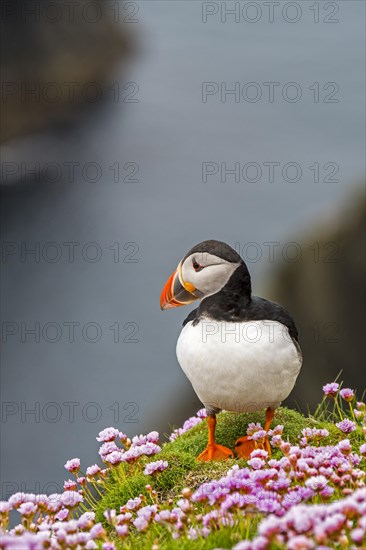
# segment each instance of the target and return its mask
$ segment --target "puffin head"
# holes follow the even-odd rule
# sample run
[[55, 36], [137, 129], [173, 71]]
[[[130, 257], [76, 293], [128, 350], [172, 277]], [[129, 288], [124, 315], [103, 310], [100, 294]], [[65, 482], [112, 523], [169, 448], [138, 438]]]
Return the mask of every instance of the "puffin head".
[[163, 310], [186, 305], [195, 301], [217, 293], [224, 287], [229, 280], [236, 269], [244, 263], [238, 253], [232, 248], [224, 242], [213, 240], [207, 240], [198, 244], [191, 249], [180, 262], [177, 268], [170, 277], [163, 288], [160, 299], [160, 305]]

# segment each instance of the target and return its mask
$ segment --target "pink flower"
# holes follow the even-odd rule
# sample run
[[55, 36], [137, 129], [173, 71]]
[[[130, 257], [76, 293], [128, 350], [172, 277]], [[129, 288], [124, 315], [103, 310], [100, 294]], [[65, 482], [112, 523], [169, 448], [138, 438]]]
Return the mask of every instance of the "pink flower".
[[136, 498], [128, 500], [125, 506], [128, 509], [133, 511], [138, 509], [141, 506], [142, 502], [141, 498], [140, 497], [136, 497]]
[[361, 544], [364, 540], [365, 534], [365, 530], [361, 528], [357, 528], [351, 531], [351, 537], [354, 542]]
[[114, 451], [103, 457], [103, 461], [111, 464], [114, 465], [121, 463], [123, 461], [123, 457], [124, 453], [120, 451]]
[[281, 434], [275, 434], [271, 439], [271, 445], [275, 447], [280, 447], [282, 443], [282, 438]]
[[85, 548], [87, 550], [96, 550], [98, 549], [98, 545], [96, 544], [94, 540], [90, 540], [86, 543]]
[[132, 514], [133, 513], [128, 512], [124, 513], [118, 514], [116, 519], [119, 526], [120, 525], [125, 523], [129, 523], [132, 517], [133, 517]]
[[327, 485], [328, 481], [323, 475], [318, 475], [320, 476], [315, 476], [311, 477], [304, 482], [306, 486], [314, 491], [318, 491], [321, 490]]
[[266, 459], [268, 456], [268, 452], [262, 449], [257, 449], [253, 451], [252, 451], [250, 455], [250, 458], [259, 458]]
[[128, 535], [128, 525], [124, 524], [125, 525], [117, 525], [115, 528], [116, 531], [118, 536], [122, 538]]
[[84, 500], [82, 495], [75, 491], [64, 491], [62, 494], [60, 499], [62, 504], [66, 507], [71, 508], [75, 507], [79, 504]]
[[255, 441], [263, 441], [265, 438], [267, 434], [265, 430], [258, 430], [251, 436], [249, 436], [249, 438]]
[[268, 430], [268, 435], [272, 436], [277, 435], [282, 435], [284, 427], [283, 425], [277, 425], [272, 429]]
[[148, 433], [146, 437], [146, 438], [148, 442], [157, 444], [159, 441], [159, 434], [157, 431], [153, 431], [149, 433]]
[[354, 392], [352, 389], [348, 388], [342, 388], [339, 393], [342, 398], [348, 402], [350, 402], [353, 400], [354, 396]]
[[63, 486], [64, 490], [76, 490], [77, 488], [77, 483], [75, 481], [71, 480], [65, 480]]
[[247, 431], [247, 435], [250, 436], [251, 436], [256, 432], [263, 429], [260, 423], [256, 423], [252, 422], [248, 424]]
[[154, 455], [161, 451], [161, 448], [155, 444], [150, 442], [146, 442], [146, 444], [142, 444], [134, 445], [127, 451], [122, 454], [122, 461], [127, 462], [132, 462], [138, 459], [139, 457], [144, 455], [149, 456]]
[[92, 477], [98, 474], [101, 470], [101, 469], [97, 464], [93, 464], [95, 465], [89, 466], [86, 470], [86, 472], [87, 476]]
[[90, 529], [93, 525], [95, 518], [95, 513], [93, 512], [86, 512], [80, 516], [77, 521], [78, 527], [83, 530]]
[[14, 494], [8, 499], [8, 501], [11, 507], [16, 509], [17, 507], [18, 509], [19, 505], [26, 501], [26, 494], [21, 492], [18, 492]]
[[153, 475], [157, 473], [157, 472], [161, 472], [165, 470], [168, 466], [168, 462], [166, 461], [159, 460], [157, 461], [148, 463], [145, 468], [144, 470], [144, 474], [147, 475]]
[[349, 439], [342, 439], [337, 445], [337, 446], [342, 453], [345, 454], [349, 454], [352, 450], [352, 448]]
[[121, 451], [121, 450], [114, 442], [110, 441], [111, 442], [106, 442], [101, 445], [98, 452], [99, 454], [102, 458], [107, 455], [115, 451]]
[[141, 532], [147, 530], [149, 523], [143, 516], [139, 516], [141, 517], [137, 517], [133, 522], [134, 527], [135, 526], [137, 530]]
[[10, 504], [6, 501], [1, 501], [0, 504], [0, 514], [5, 514], [9, 512], [11, 508]]
[[31, 502], [27, 502], [22, 504], [21, 504], [18, 509], [18, 510], [22, 516], [27, 517], [33, 516], [37, 511], [37, 505], [36, 505]]
[[334, 382], [333, 383], [329, 383], [323, 386], [323, 390], [324, 394], [328, 397], [334, 397], [337, 393], [339, 388], [339, 384]]
[[118, 437], [120, 436], [120, 433], [118, 429], [111, 427], [107, 428], [106, 428], [100, 432], [96, 440], [100, 442], [108, 442], [113, 441]]
[[76, 458], [73, 459], [69, 460], [68, 460], [64, 466], [70, 473], [76, 473], [79, 471], [80, 467], [80, 459]]
[[197, 416], [191, 417], [187, 420], [184, 423], [182, 428], [178, 428], [173, 431], [169, 438], [170, 441], [174, 441], [175, 439], [195, 426], [203, 421], [203, 419], [207, 417], [207, 412], [205, 415], [205, 409], [202, 409], [198, 411]]
[[287, 548], [289, 550], [311, 550], [315, 548], [315, 544], [313, 540], [304, 535], [299, 535], [290, 539], [288, 543]]
[[344, 419], [343, 421], [336, 423], [336, 426], [344, 433], [349, 433], [353, 432], [356, 428], [356, 424], [354, 422], [347, 419]]
[[259, 458], [253, 458], [249, 460], [248, 459], [248, 464], [255, 470], [261, 469], [265, 464], [265, 461]]
[[65, 509], [67, 508], [62, 508], [62, 510], [61, 510], [55, 515], [55, 519], [56, 519], [59, 521], [64, 521], [67, 517], [69, 514], [69, 510]]
[[96, 523], [90, 530], [90, 534], [93, 539], [99, 539], [104, 537], [106, 533], [101, 523]]

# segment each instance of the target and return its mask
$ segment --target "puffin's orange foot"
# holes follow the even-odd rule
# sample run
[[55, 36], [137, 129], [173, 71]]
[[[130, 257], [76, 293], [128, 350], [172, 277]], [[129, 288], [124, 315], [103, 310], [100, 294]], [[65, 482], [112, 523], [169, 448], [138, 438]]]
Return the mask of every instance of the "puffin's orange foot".
[[208, 461], [212, 460], [216, 461], [223, 460], [231, 458], [235, 458], [233, 452], [228, 448], [222, 445], [219, 445], [215, 443], [213, 444], [208, 444], [206, 448], [197, 458], [198, 461]]
[[238, 457], [247, 459], [250, 458], [250, 453], [257, 449], [262, 449], [264, 448], [262, 444], [258, 444], [253, 440], [248, 438], [248, 436], [243, 436], [236, 441], [235, 446], [235, 450], [238, 456]]
[[235, 445], [235, 449], [237, 454], [240, 458], [244, 458], [246, 459], [250, 458], [250, 453], [257, 449], [262, 449], [267, 451], [269, 456], [271, 453], [271, 449], [269, 441], [267, 435], [264, 444], [260, 443], [256, 443], [255, 441], [248, 438], [248, 436], [243, 436], [236, 441]]

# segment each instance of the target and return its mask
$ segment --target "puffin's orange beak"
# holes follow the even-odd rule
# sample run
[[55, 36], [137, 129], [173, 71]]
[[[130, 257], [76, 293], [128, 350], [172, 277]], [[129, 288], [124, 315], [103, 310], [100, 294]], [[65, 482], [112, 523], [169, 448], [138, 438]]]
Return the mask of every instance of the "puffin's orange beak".
[[[193, 302], [199, 298], [201, 293], [190, 283], [182, 281], [180, 273], [180, 264], [174, 273], [170, 276], [163, 289], [160, 298], [160, 306], [162, 310], [183, 306]], [[199, 295], [193, 294], [194, 292]]]

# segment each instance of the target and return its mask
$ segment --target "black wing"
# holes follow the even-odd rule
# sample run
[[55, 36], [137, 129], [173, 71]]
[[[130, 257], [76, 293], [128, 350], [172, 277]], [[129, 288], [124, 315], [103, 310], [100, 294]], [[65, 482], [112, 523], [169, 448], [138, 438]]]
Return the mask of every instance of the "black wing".
[[197, 307], [196, 309], [192, 310], [183, 322], [182, 325], [185, 326], [188, 322], [196, 320], [198, 309]]

